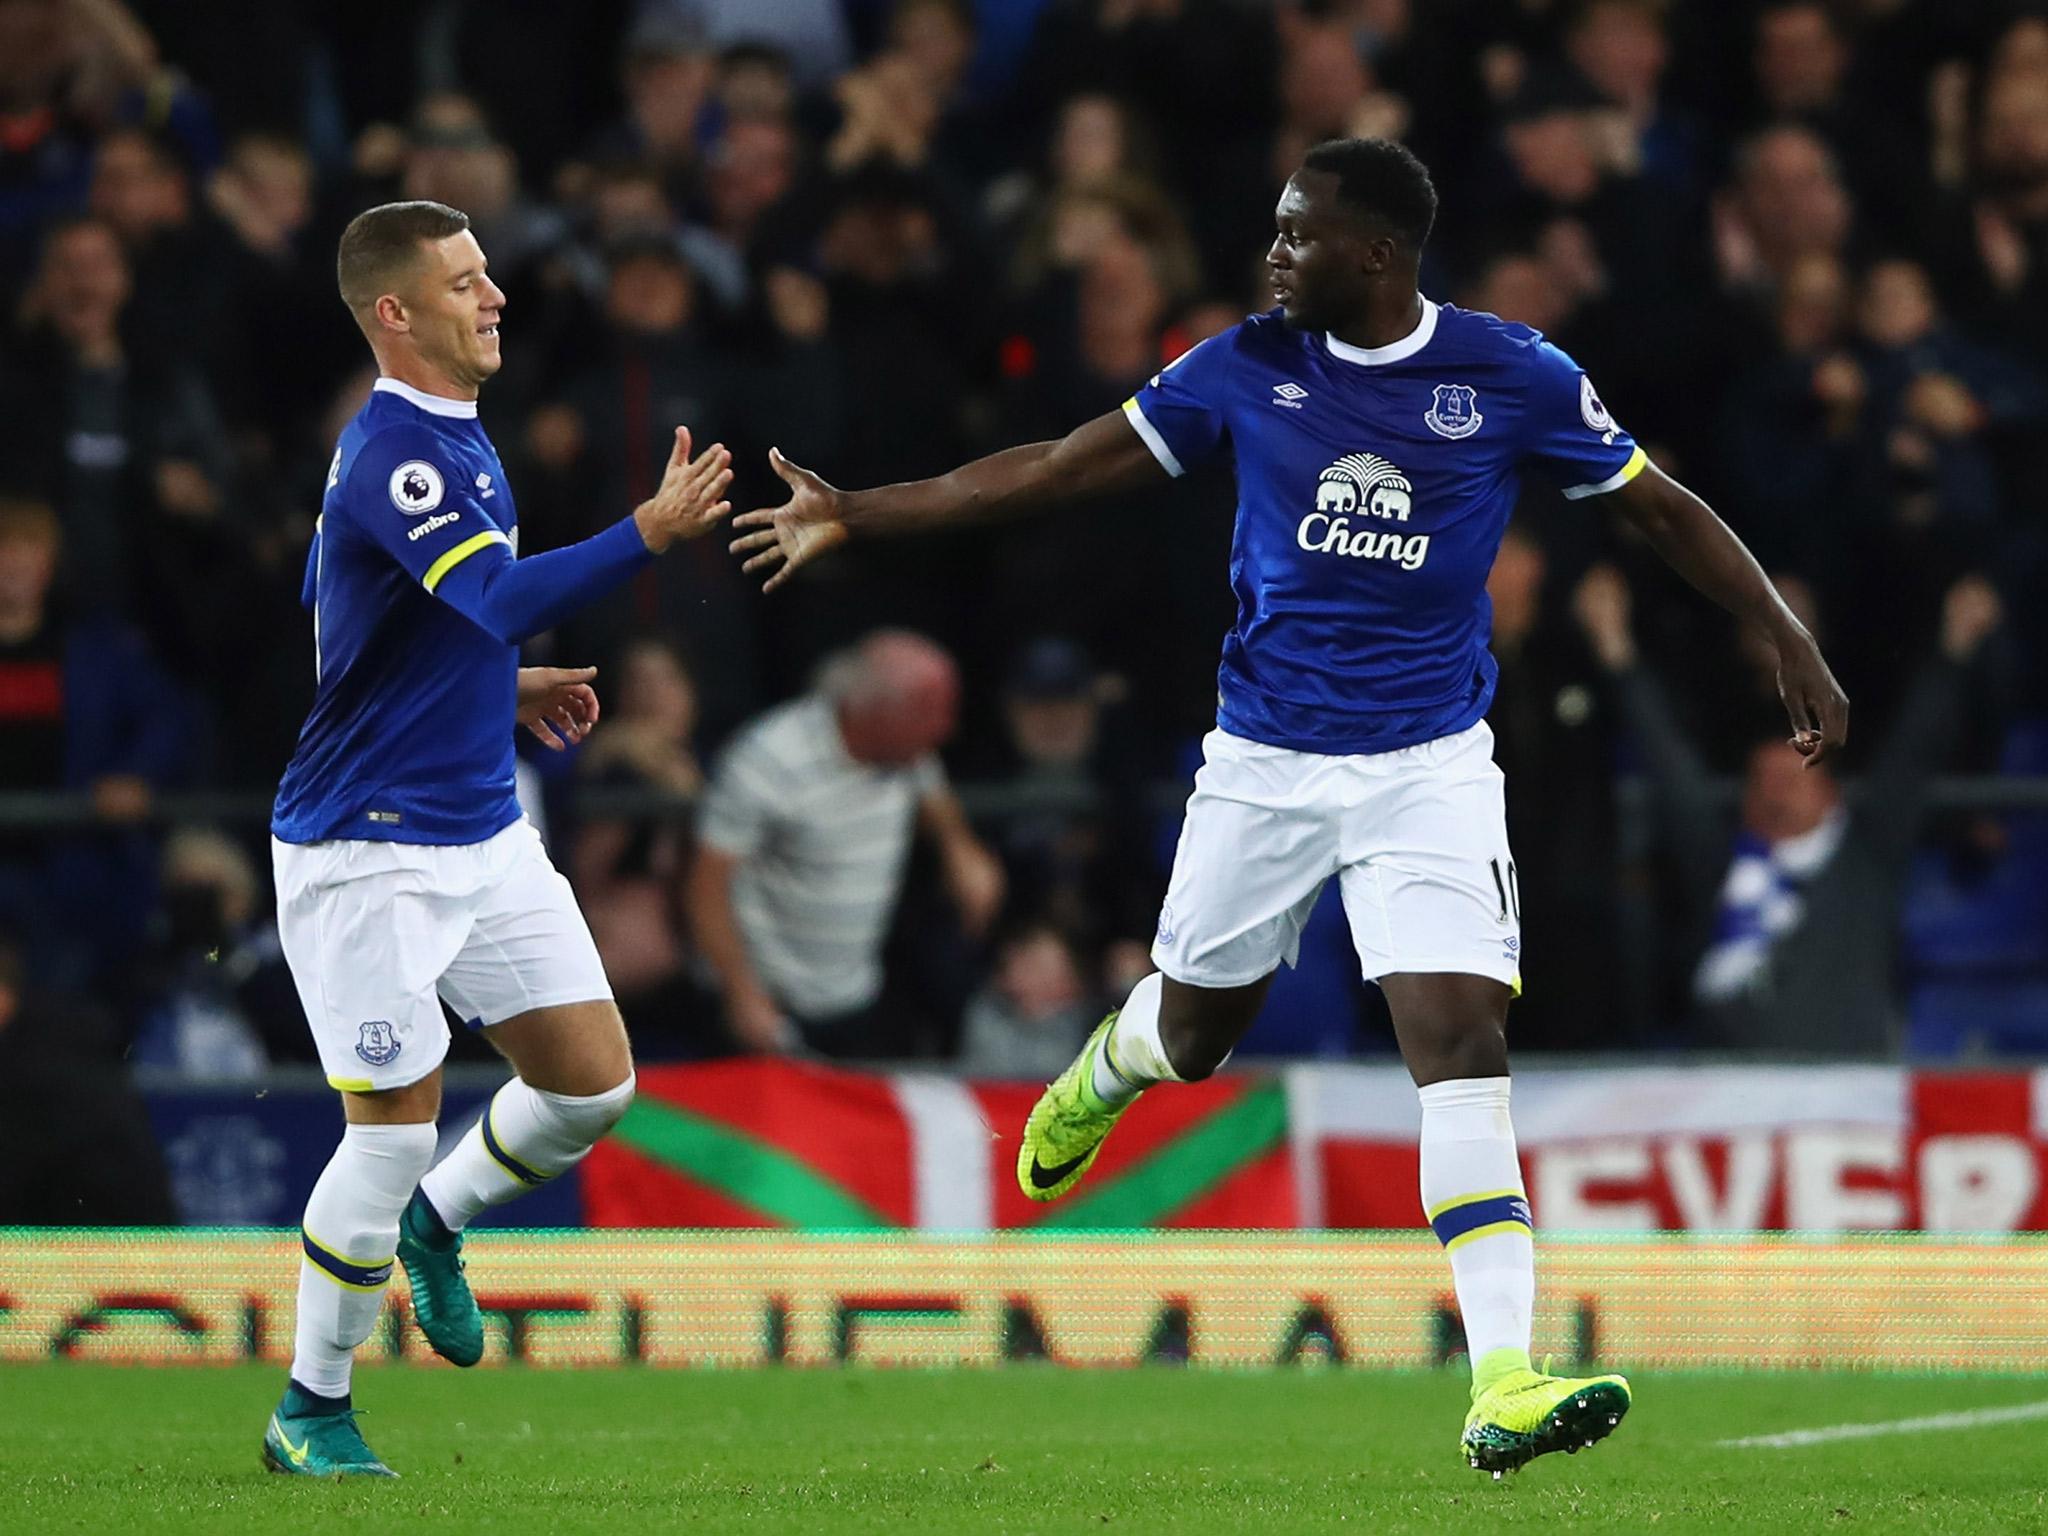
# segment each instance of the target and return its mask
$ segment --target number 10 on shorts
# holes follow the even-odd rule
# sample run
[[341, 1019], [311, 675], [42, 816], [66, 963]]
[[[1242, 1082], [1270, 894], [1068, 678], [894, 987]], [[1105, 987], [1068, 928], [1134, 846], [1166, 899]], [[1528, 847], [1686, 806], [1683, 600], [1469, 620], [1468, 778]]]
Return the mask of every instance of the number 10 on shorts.
[[1500, 901], [1499, 920], [1503, 923], [1509, 922], [1511, 914], [1516, 923], [1520, 923], [1521, 915], [1516, 866], [1512, 858], [1504, 862], [1497, 858], [1490, 861], [1490, 868]]

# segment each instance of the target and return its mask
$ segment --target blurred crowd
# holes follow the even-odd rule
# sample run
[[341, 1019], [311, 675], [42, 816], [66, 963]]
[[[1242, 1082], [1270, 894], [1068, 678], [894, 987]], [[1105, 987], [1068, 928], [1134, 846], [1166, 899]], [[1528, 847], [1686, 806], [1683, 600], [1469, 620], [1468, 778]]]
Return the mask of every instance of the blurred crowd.
[[[1339, 134], [1398, 136], [1430, 163], [1444, 200], [1424, 291], [1540, 328], [1577, 357], [1657, 462], [1704, 494], [1763, 558], [1825, 645], [1857, 707], [1846, 777], [1791, 772], [1768, 657], [1600, 516], [1532, 483], [1491, 584], [1503, 681], [1495, 710], [1529, 958], [1517, 1043], [1563, 1050], [1720, 1045], [1880, 1054], [1923, 1040], [2048, 1048], [2048, 852], [2035, 821], [1983, 812], [1925, 824], [1926, 784], [1942, 771], [2047, 770], [2048, 542], [2048, 9], [2000, 0], [379, 0], [0, 0], [0, 791], [74, 790], [93, 818], [85, 831], [0, 830], [0, 907], [32, 1005], [0, 1023], [0, 1059], [107, 1037], [139, 1059], [224, 1076], [311, 1057], [270, 929], [262, 826], [160, 827], [152, 808], [165, 792], [272, 788], [311, 695], [311, 630], [297, 593], [334, 438], [370, 388], [369, 357], [334, 291], [333, 250], [346, 219], [380, 200], [433, 197], [467, 211], [506, 293], [505, 358], [481, 411], [518, 487], [528, 553], [589, 535], [653, 489], [675, 423], [734, 447], [740, 507], [778, 500], [768, 446], [848, 486], [914, 478], [1109, 410], [1186, 347], [1268, 304], [1262, 263], [1276, 190], [1309, 144]], [[1022, 525], [842, 552], [769, 600], [707, 539], [532, 648], [534, 661], [599, 665], [606, 719], [582, 750], [533, 763], [535, 806], [585, 903], [643, 1055], [759, 1050], [947, 1057], [974, 1071], [1032, 1076], [1051, 1069], [1142, 970], [1178, 820], [1154, 786], [1182, 784], [1212, 712], [1234, 489], [1225, 470]], [[1384, 1050], [1385, 1024], [1326, 912], [1250, 1043], [1277, 1052]], [[1939, 993], [1943, 919], [1978, 942]], [[661, 790], [689, 815], [596, 794]], [[1987, 959], [1981, 910], [2015, 932]]]

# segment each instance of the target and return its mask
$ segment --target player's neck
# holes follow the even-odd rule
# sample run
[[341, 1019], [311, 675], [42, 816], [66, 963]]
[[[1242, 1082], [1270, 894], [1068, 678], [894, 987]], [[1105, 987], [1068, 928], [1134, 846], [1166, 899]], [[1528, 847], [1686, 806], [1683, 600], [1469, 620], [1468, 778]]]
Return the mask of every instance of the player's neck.
[[1348, 324], [1331, 328], [1329, 334], [1345, 344], [1368, 350], [1377, 350], [1396, 344], [1413, 334], [1423, 321], [1423, 301], [1418, 291], [1410, 287], [1403, 292], [1374, 297], [1363, 315]]
[[378, 357], [380, 374], [425, 394], [454, 401], [477, 402], [480, 387], [473, 383], [465, 386], [456, 382], [435, 366], [418, 357]]

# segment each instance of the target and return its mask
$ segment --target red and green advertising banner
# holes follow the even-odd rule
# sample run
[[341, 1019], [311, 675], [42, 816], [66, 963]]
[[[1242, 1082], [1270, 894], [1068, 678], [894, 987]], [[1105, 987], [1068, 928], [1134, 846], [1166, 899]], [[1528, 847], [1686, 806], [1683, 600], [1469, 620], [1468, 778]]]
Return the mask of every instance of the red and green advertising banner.
[[863, 1074], [804, 1064], [741, 1060], [641, 1070], [639, 1099], [613, 1136], [594, 1150], [581, 1169], [586, 1218], [593, 1226], [779, 1226], [814, 1230], [1195, 1227], [1293, 1227], [1301, 1224], [1289, 1162], [1285, 1085], [1277, 1078], [1243, 1076], [1178, 1087], [1172, 1094], [1149, 1094], [1125, 1118], [1079, 1192], [1055, 1205], [1026, 1200], [1013, 1175], [1018, 1134], [1041, 1085], [971, 1082], [930, 1073]]
[[[1399, 1066], [1309, 1065], [1148, 1092], [1126, 1115], [1089, 1178], [1073, 1196], [1049, 1206], [1026, 1201], [1014, 1181], [1018, 1134], [1040, 1085], [967, 1081], [933, 1073], [865, 1073], [780, 1061], [745, 1060], [643, 1070], [639, 1101], [581, 1168], [583, 1210], [591, 1226], [774, 1227], [823, 1231], [1315, 1227], [1380, 1229], [1418, 1226], [1416, 1092]], [[1927, 1230], [1953, 1232], [2048, 1230], [2048, 1072], [1926, 1073], [1888, 1066], [1658, 1067], [1528, 1071], [1515, 1079], [1514, 1110], [1527, 1187], [1539, 1225], [1557, 1231]]]

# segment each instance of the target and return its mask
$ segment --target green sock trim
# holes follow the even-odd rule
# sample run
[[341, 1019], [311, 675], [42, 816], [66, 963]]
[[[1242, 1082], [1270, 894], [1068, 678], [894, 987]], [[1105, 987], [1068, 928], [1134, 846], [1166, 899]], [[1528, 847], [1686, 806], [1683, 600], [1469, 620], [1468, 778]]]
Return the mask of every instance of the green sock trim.
[[1513, 1372], [1534, 1370], [1527, 1350], [1510, 1347], [1494, 1349], [1473, 1362], [1473, 1393], [1475, 1398], [1489, 1390], [1502, 1379]]

